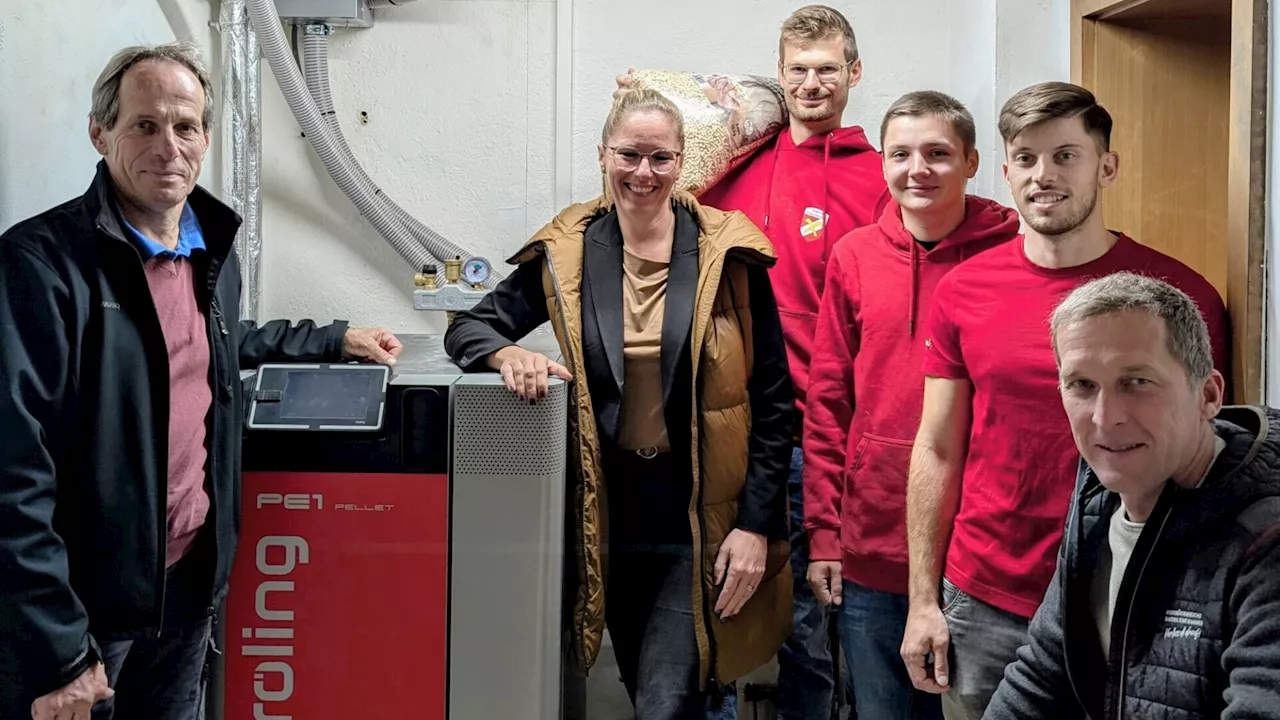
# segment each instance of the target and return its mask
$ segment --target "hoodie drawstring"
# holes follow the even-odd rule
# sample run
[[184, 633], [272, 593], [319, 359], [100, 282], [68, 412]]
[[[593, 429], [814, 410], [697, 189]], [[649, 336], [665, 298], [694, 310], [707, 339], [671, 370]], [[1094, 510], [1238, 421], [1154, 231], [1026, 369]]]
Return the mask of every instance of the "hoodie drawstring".
[[909, 306], [909, 337], [914, 338], [914, 334], [916, 323], [916, 314], [918, 287], [919, 265], [919, 254], [918, 243], [912, 238], [910, 241], [911, 253], [911, 288]]
[[780, 147], [782, 143], [781, 133], [786, 133], [790, 131], [785, 126], [780, 132], [774, 143], [773, 158], [772, 167], [770, 171], [769, 180], [764, 189], [765, 196], [763, 205], [765, 209], [764, 216], [764, 231], [766, 236], [772, 240], [770, 224], [772, 189], [776, 175], [776, 169], [780, 153]]
[[830, 214], [828, 210], [829, 188], [829, 179], [828, 170], [830, 154], [830, 150], [834, 132], [828, 132], [825, 136], [823, 172], [823, 195], [820, 210], [822, 214], [822, 240], [823, 244], [822, 263], [826, 263], [829, 251], [834, 243], [828, 242], [829, 236], [827, 225]]
[[[827, 241], [827, 222], [830, 214], [827, 207], [829, 196], [829, 162], [832, 142], [835, 132], [829, 132], [825, 134], [824, 151], [823, 174], [823, 194], [821, 204], [819, 209], [822, 214], [822, 239], [824, 246], [822, 257], [823, 262], [827, 262], [830, 245]], [[780, 155], [780, 148], [782, 143], [781, 133], [790, 133], [789, 128], [783, 128], [780, 132], [778, 139], [774, 144], [773, 161], [768, 182], [765, 186], [764, 211], [764, 232], [771, 240], [771, 209], [772, 189], [776, 176], [776, 169]]]

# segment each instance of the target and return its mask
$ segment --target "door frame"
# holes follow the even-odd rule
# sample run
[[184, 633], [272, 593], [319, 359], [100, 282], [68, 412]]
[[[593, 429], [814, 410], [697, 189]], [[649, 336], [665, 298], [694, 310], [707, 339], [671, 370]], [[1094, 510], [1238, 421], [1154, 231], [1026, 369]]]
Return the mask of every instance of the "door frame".
[[[1266, 396], [1266, 204], [1267, 190], [1269, 1], [1265, 0], [1215, 0], [1231, 3], [1231, 76], [1230, 80], [1227, 243], [1228, 265], [1226, 303], [1231, 319], [1231, 381], [1235, 404], [1263, 404]], [[1087, 88], [1094, 87], [1093, 55], [1097, 23], [1124, 17], [1127, 12], [1158, 13], [1161, 5], [1171, 0], [1071, 0], [1071, 81]]]

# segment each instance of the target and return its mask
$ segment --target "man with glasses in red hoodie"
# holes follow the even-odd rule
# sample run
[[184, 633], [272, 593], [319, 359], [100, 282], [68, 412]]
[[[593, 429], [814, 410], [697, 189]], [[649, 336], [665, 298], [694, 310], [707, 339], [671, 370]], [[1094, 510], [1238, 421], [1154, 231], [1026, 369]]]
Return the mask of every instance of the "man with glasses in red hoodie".
[[[780, 36], [778, 73], [789, 116], [789, 125], [698, 197], [701, 204], [728, 211], [741, 211], [766, 233], [778, 252], [778, 262], [769, 274], [777, 300], [798, 409], [804, 414], [812, 348], [829, 255], [836, 240], [856, 228], [874, 223], [889, 198], [881, 166], [881, 157], [859, 126], [841, 127], [850, 90], [859, 83], [863, 71], [854, 33], [843, 14], [824, 5], [809, 5], [796, 10], [783, 23]], [[810, 555], [803, 523], [802, 451], [797, 441], [788, 480], [791, 515], [792, 568], [795, 581], [793, 632], [778, 653], [779, 670], [777, 707], [782, 720], [828, 720], [833, 690], [833, 664], [827, 644], [825, 612], [805, 580]], [[620, 91], [631, 85], [627, 75], [617, 78]]]
[[908, 571], [905, 498], [912, 440], [920, 422], [923, 389], [921, 328], [939, 279], [964, 260], [1015, 238], [1020, 225], [1016, 212], [987, 199], [966, 195], [966, 183], [978, 170], [975, 121], [959, 101], [937, 91], [907, 93], [889, 108], [880, 126], [884, 173], [892, 198], [876, 224], [852, 231], [833, 247], [829, 261], [810, 373], [803, 441], [805, 453], [805, 516], [810, 542], [808, 579], [821, 604], [838, 606], [841, 643], [851, 674], [854, 705], [859, 718], [941, 718], [939, 698], [914, 689], [898, 653], [908, 614]]

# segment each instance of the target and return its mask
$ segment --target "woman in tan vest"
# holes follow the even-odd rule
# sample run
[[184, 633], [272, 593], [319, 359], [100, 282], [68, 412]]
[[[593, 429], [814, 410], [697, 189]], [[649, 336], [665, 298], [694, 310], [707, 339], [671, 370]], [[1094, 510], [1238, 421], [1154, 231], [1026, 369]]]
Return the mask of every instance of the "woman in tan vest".
[[[640, 720], [702, 719], [724, 701], [720, 688], [770, 660], [790, 630], [791, 592], [785, 486], [794, 435], [794, 397], [768, 271], [776, 259], [770, 242], [745, 216], [700, 206], [692, 196], [672, 190], [682, 166], [684, 135], [681, 113], [668, 99], [649, 89], [622, 95], [607, 118], [598, 155], [610, 192], [600, 199], [567, 207], [508, 261], [519, 267], [471, 311], [459, 313], [444, 339], [451, 357], [463, 368], [499, 370], [509, 389], [531, 402], [545, 396], [549, 374], [575, 381], [571, 410], [572, 520], [576, 591], [572, 606], [570, 655], [581, 672], [593, 664], [607, 623], [621, 674]], [[514, 342], [549, 320], [556, 331], [565, 365], [521, 348]]]

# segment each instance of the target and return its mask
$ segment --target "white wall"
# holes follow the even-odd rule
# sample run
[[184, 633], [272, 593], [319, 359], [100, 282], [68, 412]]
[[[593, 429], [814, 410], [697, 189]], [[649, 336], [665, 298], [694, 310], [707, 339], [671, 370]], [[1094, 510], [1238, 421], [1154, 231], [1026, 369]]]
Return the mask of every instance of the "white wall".
[[[556, 117], [556, 0], [422, 0], [380, 13], [373, 29], [340, 31], [333, 41], [330, 63], [335, 102], [348, 140], [370, 176], [419, 219], [463, 247], [499, 263], [555, 213]], [[1009, 202], [999, 170], [1001, 151], [994, 120], [1007, 96], [1030, 82], [1068, 78], [1068, 0], [847, 0], [837, 5], [855, 27], [864, 64], [864, 81], [852, 94], [845, 121], [862, 125], [877, 145], [879, 117], [891, 102], [906, 91], [929, 88], [950, 92], [969, 105], [978, 124], [982, 167], [970, 191]], [[0, 9], [7, 46], [0, 51], [0, 227], [83, 190], [94, 157], [83, 130], [91, 80], [114, 47], [136, 40], [169, 40], [172, 17], [185, 18], [207, 48], [218, 39], [204, 28], [217, 0], [59, 0], [71, 22], [60, 26], [46, 13]], [[263, 63], [264, 317], [347, 318], [358, 324], [385, 324], [400, 332], [440, 330], [442, 320], [411, 310], [412, 270], [344, 198], [315, 158]], [[573, 3], [570, 157], [572, 200], [588, 199], [600, 191], [595, 145], [618, 73], [636, 67], [772, 74], [777, 63], [777, 29], [799, 0], [579, 0]], [[356, 121], [361, 110], [370, 114], [367, 126]]]
[[[88, 140], [88, 117], [92, 85], [111, 54], [127, 45], [192, 39], [207, 48], [218, 41], [209, 26], [210, 0], [60, 0], [55, 4], [0, 1], [0, 232], [19, 220], [84, 193], [90, 183], [98, 155]], [[214, 150], [202, 176], [202, 182], [217, 184], [219, 155]]]

